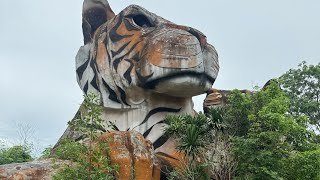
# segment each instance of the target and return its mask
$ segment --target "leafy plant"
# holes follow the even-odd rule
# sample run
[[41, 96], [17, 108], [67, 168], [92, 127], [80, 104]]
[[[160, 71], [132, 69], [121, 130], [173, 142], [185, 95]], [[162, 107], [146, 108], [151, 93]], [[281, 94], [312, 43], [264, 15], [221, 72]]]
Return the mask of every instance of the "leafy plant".
[[194, 124], [188, 124], [186, 128], [186, 134], [183, 136], [181, 138], [178, 145], [178, 149], [183, 152], [189, 157], [194, 160], [196, 158], [197, 154], [199, 154], [202, 148], [204, 147], [205, 143], [201, 136], [201, 129], [196, 127]]
[[282, 87], [290, 98], [291, 104], [289, 113], [296, 116], [301, 115], [306, 115], [309, 119], [308, 123], [315, 126], [320, 131], [320, 62], [316, 65], [309, 65], [305, 62], [302, 62], [297, 69], [291, 69], [280, 77], [280, 82]]
[[68, 139], [64, 139], [60, 144], [58, 148], [57, 148], [52, 156], [53, 157], [60, 159], [66, 160], [70, 160], [76, 162], [78, 162], [82, 160], [81, 158], [83, 158], [82, 156], [88, 151], [88, 147], [78, 142]]
[[75, 162], [70, 165], [67, 165], [56, 173], [53, 177], [54, 180], [77, 179], [81, 179], [85, 180], [89, 179], [100, 180], [111, 180], [115, 179], [115, 174], [117, 173], [118, 165], [111, 165], [110, 161], [105, 152], [108, 151], [108, 144], [102, 142], [96, 143], [93, 148], [89, 153], [89, 147], [79, 143], [68, 140], [63, 142], [55, 152], [55, 157], [60, 159], [71, 160]]
[[52, 146], [51, 145], [46, 148], [44, 150], [41, 154], [40, 159], [44, 159], [49, 158], [52, 151]]
[[56, 174], [52, 178], [56, 180], [73, 179], [92, 179], [96, 180], [103, 179], [114, 179], [117, 172], [118, 166], [116, 165], [111, 165], [110, 160], [107, 155], [108, 153], [108, 143], [105, 141], [99, 141], [97, 137], [110, 125], [101, 118], [102, 107], [97, 105], [99, 103], [99, 99], [94, 94], [90, 94], [86, 96], [83, 104], [87, 112], [82, 113], [79, 119], [68, 122], [71, 129], [79, 132], [83, 134], [87, 138], [85, 141], [87, 145], [76, 142], [69, 140], [64, 140], [60, 145], [55, 151], [54, 156], [59, 158], [73, 161], [76, 164], [69, 165], [62, 169]]
[[[294, 161], [297, 167], [302, 165], [298, 159], [302, 157], [295, 154], [303, 154], [320, 148], [315, 142], [316, 135], [311, 131], [302, 123], [306, 121], [306, 117], [302, 115], [294, 115], [288, 114], [290, 106], [290, 101], [285, 92], [280, 89], [280, 84], [276, 81], [272, 81], [267, 87], [245, 98], [240, 94], [235, 91], [233, 95], [234, 99], [243, 99], [249, 103], [244, 103], [240, 101], [232, 102], [234, 106], [228, 106], [227, 112], [235, 112], [232, 108], [236, 107], [242, 109], [249, 107], [245, 112], [244, 110], [239, 118], [246, 117], [244, 121], [248, 122], [247, 126], [241, 127], [245, 129], [239, 134], [233, 138], [233, 151], [238, 163], [236, 171], [236, 179], [288, 179], [297, 175], [295, 171], [289, 170]], [[310, 168], [303, 172], [316, 173], [315, 168]], [[308, 177], [308, 175], [300, 173], [300, 177]], [[295, 160], [288, 161], [291, 157]]]
[[[168, 116], [165, 120], [168, 125], [166, 129], [166, 134], [175, 137], [177, 141], [177, 149], [181, 152], [185, 154], [185, 158], [180, 162], [183, 162], [182, 168], [172, 171], [169, 175], [169, 179], [188, 179], [186, 180], [210, 179], [214, 172], [219, 172], [221, 176], [216, 176], [218, 180], [220, 177], [224, 177], [224, 173], [222, 173], [222, 166], [217, 167], [216, 162], [228, 159], [227, 158], [217, 158], [217, 154], [219, 157], [223, 152], [226, 157], [230, 157], [229, 152], [224, 153], [224, 149], [218, 149], [222, 151], [217, 151], [217, 146], [212, 144], [223, 141], [226, 142], [229, 138], [223, 135], [223, 131], [226, 126], [224, 123], [223, 116], [224, 111], [221, 109], [210, 109], [206, 115], [202, 114], [201, 113], [193, 117], [188, 115]], [[223, 169], [227, 166], [231, 167], [232, 162], [224, 163]], [[233, 161], [231, 157], [227, 161]], [[226, 169], [232, 171], [230, 167]]]
[[29, 148], [26, 146], [19, 145], [15, 145], [15, 146], [8, 148], [4, 148], [0, 149], [0, 165], [14, 163], [19, 163], [31, 161], [33, 159], [30, 152], [30, 148]]
[[230, 135], [237, 136], [242, 136], [247, 134], [249, 127], [250, 122], [248, 118], [249, 112], [252, 108], [252, 103], [250, 94], [242, 93], [238, 90], [233, 90], [228, 98], [228, 104], [225, 109], [224, 118], [225, 124], [227, 124], [226, 133]]
[[312, 179], [316, 180], [320, 179], [320, 148], [317, 148], [319, 149], [309, 151], [301, 152], [294, 153], [287, 161], [288, 167], [287, 165], [287, 170], [288, 174], [287, 175], [287, 179], [298, 180]]

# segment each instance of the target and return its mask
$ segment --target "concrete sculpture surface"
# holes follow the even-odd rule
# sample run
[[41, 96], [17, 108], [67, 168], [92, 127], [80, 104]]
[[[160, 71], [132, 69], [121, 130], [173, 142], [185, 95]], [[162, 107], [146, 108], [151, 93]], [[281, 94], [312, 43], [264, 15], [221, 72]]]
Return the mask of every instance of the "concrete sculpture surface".
[[[175, 24], [156, 15], [137, 5], [130, 5], [117, 15], [112, 10], [106, 0], [85, 0], [83, 6], [83, 27], [84, 45], [80, 49], [76, 57], [76, 71], [78, 83], [84, 94], [93, 93], [100, 97], [100, 105], [104, 107], [103, 119], [114, 123], [116, 129], [120, 131], [129, 131], [133, 130], [141, 133], [144, 137], [152, 142], [156, 152], [169, 152], [173, 143], [163, 136], [163, 130], [166, 125], [163, 121], [167, 114], [191, 114], [193, 110], [192, 97], [206, 92], [213, 84], [217, 76], [219, 69], [217, 52], [213, 46], [207, 43], [206, 36], [194, 28]], [[61, 138], [67, 137], [80, 138], [68, 129]]]

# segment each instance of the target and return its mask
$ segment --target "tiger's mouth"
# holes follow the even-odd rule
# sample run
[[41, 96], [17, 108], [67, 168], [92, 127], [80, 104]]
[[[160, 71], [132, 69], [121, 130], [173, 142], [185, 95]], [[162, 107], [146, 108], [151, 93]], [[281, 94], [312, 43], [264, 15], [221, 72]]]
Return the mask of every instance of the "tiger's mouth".
[[163, 77], [158, 78], [148, 81], [144, 84], [144, 88], [145, 87], [149, 89], [154, 89], [156, 86], [162, 82], [167, 81], [169, 81], [173, 79], [176, 79], [184, 77], [195, 78], [202, 81], [199, 82], [203, 83], [201, 82], [207, 81], [213, 84], [215, 82], [215, 78], [205, 73], [200, 73], [192, 71], [182, 71], [180, 72], [173, 73]]
[[192, 69], [185, 69], [181, 70], [181, 69], [174, 71], [169, 71], [173, 69], [162, 69], [162, 70], [168, 72], [161, 75], [156, 73], [162, 71], [158, 66], [159, 69], [150, 75], [145, 77], [137, 72], [138, 78], [140, 82], [140, 86], [146, 89], [162, 94], [166, 94], [170, 96], [181, 97], [189, 97], [201, 94], [205, 92], [210, 89], [212, 85], [215, 81], [216, 77], [211, 74], [207, 73], [203, 71], [196, 71], [196, 69], [200, 69], [204, 67], [200, 64], [198, 68]]
[[199, 73], [192, 71], [183, 71], [185, 72], [181, 72], [170, 74], [164, 77], [159, 78], [149, 81], [146, 82], [144, 86], [145, 88], [150, 89], [158, 93], [163, 94], [167, 94], [171, 96], [180, 97], [188, 97], [198, 95], [203, 93], [209, 89], [210, 89], [215, 80], [214, 78], [205, 73]]

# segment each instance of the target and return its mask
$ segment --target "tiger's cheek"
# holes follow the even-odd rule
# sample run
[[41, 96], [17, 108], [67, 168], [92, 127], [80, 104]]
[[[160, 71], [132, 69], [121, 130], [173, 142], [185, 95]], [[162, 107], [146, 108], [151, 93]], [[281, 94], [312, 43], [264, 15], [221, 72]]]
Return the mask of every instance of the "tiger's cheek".
[[[138, 43], [137, 45], [132, 53], [133, 54], [132, 58], [137, 62], [138, 62], [143, 54], [143, 52], [145, 48], [145, 44], [146, 44], [144, 40], [139, 39], [140, 41], [139, 45]], [[135, 56], [137, 57], [134, 57]]]
[[101, 71], [105, 71], [103, 70], [109, 69], [109, 67], [107, 51], [106, 47], [103, 42], [98, 42], [98, 46], [97, 51], [96, 61], [98, 68]]
[[118, 44], [124, 44], [129, 42], [130, 44], [134, 44], [139, 41], [140, 41], [140, 39], [142, 35], [142, 34], [138, 29], [136, 30], [129, 30], [126, 26], [124, 22], [121, 22], [121, 23], [119, 27], [116, 31], [117, 34], [122, 37], [126, 37], [119, 41], [122, 42]]
[[121, 36], [131, 35], [132, 33], [126, 29], [126, 28], [123, 22], [122, 22], [117, 30], [116, 29], [117, 34], [119, 34]]
[[125, 59], [120, 62], [117, 70], [117, 74], [119, 75], [123, 85], [126, 87], [133, 86], [137, 84], [136, 76], [135, 71], [135, 62], [133, 60], [129, 59]]

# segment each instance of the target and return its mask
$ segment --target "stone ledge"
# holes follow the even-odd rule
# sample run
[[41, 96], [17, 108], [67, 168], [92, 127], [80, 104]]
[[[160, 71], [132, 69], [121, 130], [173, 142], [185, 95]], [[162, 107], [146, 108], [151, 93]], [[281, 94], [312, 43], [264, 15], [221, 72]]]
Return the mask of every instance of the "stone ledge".
[[[54, 164], [52, 159], [43, 159], [45, 160], [40, 160], [29, 162], [23, 163], [19, 163], [3, 165], [0, 166], [0, 180], [51, 180], [52, 175], [62, 166], [70, 163], [69, 161], [59, 160], [54, 160]], [[54, 168], [53, 166], [57, 166], [59, 168]]]

